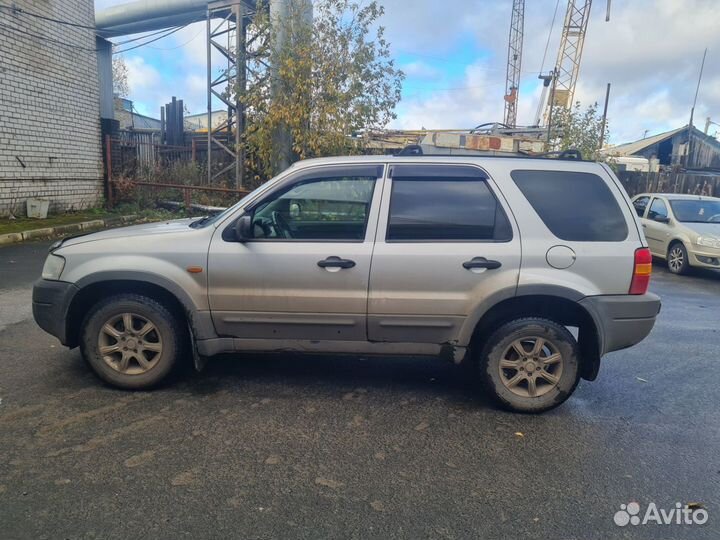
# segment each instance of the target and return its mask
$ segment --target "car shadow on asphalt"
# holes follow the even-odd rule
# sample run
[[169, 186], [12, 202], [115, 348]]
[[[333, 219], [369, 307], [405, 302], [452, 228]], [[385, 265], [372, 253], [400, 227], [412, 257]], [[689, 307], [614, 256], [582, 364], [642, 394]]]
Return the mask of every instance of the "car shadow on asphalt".
[[447, 399], [459, 405], [494, 408], [494, 403], [485, 395], [470, 366], [458, 366], [438, 359], [398, 357], [363, 357], [278, 353], [274, 354], [229, 354], [211, 358], [201, 373], [186, 369], [173, 384], [179, 384], [194, 394], [205, 395], [247, 384], [276, 387], [280, 385], [295, 388], [312, 396], [342, 395], [356, 388], [377, 391], [388, 396], [399, 394], [413, 395], [424, 398], [438, 398]]

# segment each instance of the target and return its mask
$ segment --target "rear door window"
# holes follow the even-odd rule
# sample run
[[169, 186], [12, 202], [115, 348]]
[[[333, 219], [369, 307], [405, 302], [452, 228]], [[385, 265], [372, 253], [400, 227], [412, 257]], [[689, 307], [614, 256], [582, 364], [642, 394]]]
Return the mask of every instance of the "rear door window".
[[471, 167], [425, 166], [395, 166], [393, 170], [389, 220], [386, 239], [391, 242], [446, 241], [509, 241], [513, 235], [506, 216], [479, 170]]
[[618, 242], [627, 239], [628, 230], [624, 215], [610, 189], [600, 176], [591, 173], [563, 171], [516, 170], [511, 172], [512, 179], [550, 231], [559, 239], [570, 241], [603, 242]]

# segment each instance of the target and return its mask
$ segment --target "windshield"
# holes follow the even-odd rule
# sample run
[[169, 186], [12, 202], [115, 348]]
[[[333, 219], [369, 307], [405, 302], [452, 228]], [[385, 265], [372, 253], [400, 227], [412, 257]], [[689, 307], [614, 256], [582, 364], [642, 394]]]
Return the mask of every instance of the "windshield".
[[247, 195], [241, 199], [233, 205], [218, 213], [210, 216], [205, 216], [194, 221], [190, 223], [190, 227], [195, 228], [200, 228], [208, 226], [218, 222], [222, 220], [226, 216], [233, 212], [235, 208], [243, 202], [249, 195]]
[[221, 222], [224, 218], [232, 213], [252, 195], [254, 195], [258, 190], [267, 188], [277, 177], [275, 177], [259, 188], [254, 190], [243, 197], [233, 205], [216, 214], [210, 216], [206, 216], [194, 221], [190, 225], [190, 227], [197, 228], [206, 227]]
[[692, 223], [720, 223], [720, 200], [699, 200], [671, 200], [670, 204], [677, 220], [681, 222]]

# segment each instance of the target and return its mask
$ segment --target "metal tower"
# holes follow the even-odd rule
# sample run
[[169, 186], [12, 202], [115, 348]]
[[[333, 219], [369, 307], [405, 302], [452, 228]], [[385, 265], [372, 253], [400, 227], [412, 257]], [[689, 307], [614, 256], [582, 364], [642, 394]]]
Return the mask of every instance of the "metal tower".
[[569, 0], [564, 22], [558, 55], [555, 67], [556, 77], [553, 82], [552, 99], [548, 101], [545, 117], [547, 121], [549, 110], [553, 106], [558, 106], [566, 108], [572, 107], [574, 94], [578, 76], [586, 32], [591, 8], [592, 0]]
[[506, 77], [506, 86], [504, 99], [505, 103], [504, 116], [504, 124], [512, 128], [516, 127], [519, 92], [524, 26], [524, 18], [525, 0], [513, 0], [513, 4], [509, 37], [508, 44], [508, 55]]
[[[247, 77], [246, 39], [248, 6], [243, 0], [222, 0], [208, 4], [207, 18], [207, 164], [208, 184], [212, 184], [214, 179], [230, 171], [234, 172], [234, 184], [237, 189], [243, 188], [244, 153], [243, 146], [244, 120], [245, 112], [240, 96], [245, 90]], [[216, 126], [212, 125], [212, 102], [214, 96], [227, 106], [227, 120]], [[213, 171], [213, 146], [222, 150], [230, 157], [230, 162], [218, 171]], [[217, 77], [213, 77], [212, 50], [218, 50], [227, 62], [227, 68]], [[220, 16], [219, 24], [214, 20]], [[222, 37], [226, 39], [226, 43], [221, 42]]]

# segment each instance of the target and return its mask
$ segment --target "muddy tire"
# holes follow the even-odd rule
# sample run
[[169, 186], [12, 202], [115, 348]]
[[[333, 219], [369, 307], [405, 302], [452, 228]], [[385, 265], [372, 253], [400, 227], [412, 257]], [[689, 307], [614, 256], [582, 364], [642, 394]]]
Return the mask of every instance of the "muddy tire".
[[104, 299], [91, 308], [84, 321], [82, 329], [81, 349], [83, 356], [93, 370], [103, 381], [121, 389], [146, 389], [156, 386], [169, 374], [177, 362], [185, 341], [185, 323], [180, 321], [162, 304], [151, 298], [136, 294], [121, 294]]
[[500, 406], [511, 411], [529, 413], [538, 413], [549, 410], [563, 403], [574, 391], [578, 383], [580, 374], [577, 342], [566, 328], [550, 320], [539, 318], [523, 318], [505, 324], [492, 333], [481, 351], [478, 364], [483, 385]]

